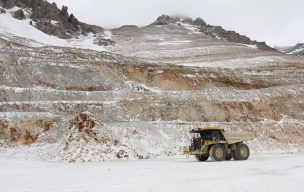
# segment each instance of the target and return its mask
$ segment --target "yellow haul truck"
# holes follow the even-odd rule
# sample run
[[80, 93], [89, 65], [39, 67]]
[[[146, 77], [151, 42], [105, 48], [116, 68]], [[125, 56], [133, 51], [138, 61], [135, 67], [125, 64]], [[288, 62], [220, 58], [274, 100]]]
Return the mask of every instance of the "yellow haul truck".
[[194, 135], [191, 140], [191, 145], [182, 148], [183, 153], [189, 155], [194, 155], [198, 161], [206, 161], [210, 157], [212, 160], [217, 161], [230, 160], [233, 158], [236, 160], [248, 160], [250, 153], [250, 151], [247, 145], [242, 142], [255, 138], [250, 134], [230, 133], [225, 132], [223, 128], [215, 126], [206, 126], [201, 128], [191, 129], [189, 132]]

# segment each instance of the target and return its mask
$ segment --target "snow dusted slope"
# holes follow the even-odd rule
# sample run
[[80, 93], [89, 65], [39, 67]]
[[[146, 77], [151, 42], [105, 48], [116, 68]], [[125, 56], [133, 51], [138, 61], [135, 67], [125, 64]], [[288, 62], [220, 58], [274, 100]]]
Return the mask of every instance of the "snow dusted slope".
[[[151, 25], [144, 27], [126, 26], [96, 34], [66, 40], [44, 34], [29, 24], [29, 20], [17, 20], [11, 16], [10, 9], [4, 14], [0, 14], [0, 83], [0, 150], [3, 155], [33, 159], [69, 161], [98, 161], [121, 158], [125, 159], [154, 157], [180, 154], [179, 147], [188, 144], [190, 137], [186, 129], [209, 125], [219, 125], [228, 130], [253, 133], [257, 138], [248, 143], [254, 152], [273, 152], [288, 153], [303, 150], [304, 140], [303, 124], [304, 116], [303, 110], [304, 86], [304, 64], [302, 58], [289, 56], [273, 51], [264, 51], [257, 49], [255, 45], [246, 45], [224, 41], [203, 33], [199, 27], [195, 25], [175, 22], [164, 25]], [[99, 123], [97, 130], [105, 131], [114, 137], [113, 142], [98, 143], [82, 141], [79, 146], [77, 142], [71, 150], [65, 150], [65, 144], [69, 131], [70, 120], [82, 111], [88, 111], [94, 115]], [[139, 152], [146, 155], [121, 155], [119, 148], [126, 148], [130, 153]], [[109, 46], [96, 46], [95, 42]], [[110, 52], [99, 52], [104, 49]]]
[[55, 36], [49, 35], [39, 30], [30, 24], [31, 19], [27, 19], [21, 20], [16, 19], [12, 16], [12, 12], [20, 9], [16, 7], [12, 9], [6, 10], [6, 13], [0, 14], [0, 37], [9, 40], [25, 45], [36, 47], [49, 46], [69, 47], [86, 49], [90, 49], [100, 51], [104, 51], [105, 47], [94, 44], [95, 37], [92, 33], [87, 36], [82, 36], [77, 38], [67, 39], [61, 39]]
[[279, 48], [280, 51], [287, 54], [291, 55], [304, 56], [304, 44], [302, 43], [300, 43], [294, 46], [288, 47]]
[[284, 61], [285, 59], [280, 53], [273, 51], [264, 51], [257, 49], [255, 45], [248, 45], [237, 43], [233, 43], [217, 39], [200, 31], [200, 27], [195, 25], [180, 23], [170, 23], [166, 25], [151, 25], [144, 27], [125, 26], [117, 29], [112, 30], [113, 35], [112, 38], [119, 45], [108, 48], [113, 52], [129, 56], [136, 57], [145, 61], [167, 63], [185, 66], [212, 67], [232, 68], [247, 67], [266, 65], [270, 63]]

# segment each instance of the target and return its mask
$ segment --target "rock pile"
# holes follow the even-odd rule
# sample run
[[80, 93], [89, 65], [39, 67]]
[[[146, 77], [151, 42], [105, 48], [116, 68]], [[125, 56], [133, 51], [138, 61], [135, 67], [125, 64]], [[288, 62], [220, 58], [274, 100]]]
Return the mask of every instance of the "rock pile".
[[67, 137], [65, 142], [60, 145], [59, 149], [55, 155], [54, 153], [54, 159], [63, 161], [68, 162], [87, 162], [108, 160], [119, 159], [139, 159], [148, 158], [150, 154], [135, 149], [120, 141], [119, 138], [114, 137], [110, 132], [106, 130], [101, 128], [102, 126], [97, 122], [95, 118], [91, 113], [87, 112], [82, 112], [76, 116], [76, 118], [71, 121], [70, 130]]
[[17, 19], [22, 20], [26, 18], [26, 17], [22, 9], [20, 9], [14, 13], [13, 17]]

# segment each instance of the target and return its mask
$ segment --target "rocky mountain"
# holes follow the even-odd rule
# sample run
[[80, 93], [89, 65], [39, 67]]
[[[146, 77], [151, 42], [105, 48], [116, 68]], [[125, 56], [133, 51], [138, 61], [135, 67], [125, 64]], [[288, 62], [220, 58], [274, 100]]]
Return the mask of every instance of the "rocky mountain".
[[240, 43], [249, 45], [253, 45], [262, 50], [275, 51], [277, 50], [269, 46], [264, 42], [259, 42], [251, 40], [249, 37], [240, 34], [234, 31], [226, 30], [224, 29], [220, 26], [215, 26], [207, 24], [202, 18], [197, 18], [193, 21], [192, 18], [175, 17], [171, 17], [167, 15], [163, 15], [157, 18], [157, 20], [151, 25], [166, 25], [176, 23], [181, 24], [181, 23], [193, 25], [199, 27], [199, 31], [204, 33], [210, 35], [215, 38], [230, 42]]
[[304, 56], [304, 43], [299, 43], [294, 46], [288, 47], [283, 47], [277, 49], [284, 53], [291, 55]]
[[68, 14], [68, 7], [64, 6], [60, 9], [57, 7], [56, 3], [50, 3], [44, 0], [0, 0], [0, 5], [5, 9], [12, 9], [13, 15], [15, 18], [20, 20], [29, 19], [29, 24], [34, 26], [41, 31], [47, 34], [56, 36], [60, 38], [67, 39], [74, 37], [77, 37], [81, 35], [86, 35], [89, 33], [93, 33], [95, 34], [104, 30], [101, 27], [92, 25], [89, 25], [79, 21], [73, 14]]
[[[67, 39], [47, 35], [33, 26], [28, 24], [28, 20], [15, 19], [15, 9], [4, 8], [0, 17], [0, 148], [2, 154], [11, 156], [18, 155], [33, 158], [73, 162], [82, 161], [97, 161], [120, 158], [125, 159], [137, 159], [179, 154], [179, 147], [189, 143], [188, 129], [205, 125], [219, 125], [228, 130], [252, 133], [257, 137], [248, 143], [254, 152], [294, 152], [303, 151], [304, 141], [303, 137], [304, 113], [304, 60], [300, 57], [288, 55], [276, 51], [261, 49], [255, 45], [229, 41], [223, 38], [218, 38], [202, 30], [202, 26], [206, 25], [202, 19], [176, 18], [165, 16], [159, 17], [156, 22], [144, 27], [128, 26], [103, 31], [91, 36]], [[78, 127], [88, 121], [89, 126], [83, 131]]]

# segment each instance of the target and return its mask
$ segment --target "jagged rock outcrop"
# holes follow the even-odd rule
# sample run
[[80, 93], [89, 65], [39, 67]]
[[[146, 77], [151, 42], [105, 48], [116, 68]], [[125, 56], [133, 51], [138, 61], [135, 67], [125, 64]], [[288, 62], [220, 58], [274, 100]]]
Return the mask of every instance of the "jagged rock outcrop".
[[192, 19], [187, 17], [185, 18], [178, 17], [178, 16], [174, 17], [166, 15], [162, 15], [157, 18], [157, 20], [151, 25], [163, 25], [176, 24], [180, 25], [180, 23], [191, 24], [200, 27], [200, 31], [217, 39], [226, 40], [224, 41], [239, 43], [251, 45], [256, 45], [258, 49], [269, 51], [277, 51], [277, 50], [269, 46], [264, 42], [260, 42], [252, 40], [248, 37], [240, 34], [234, 31], [226, 30], [224, 29], [220, 26], [215, 26], [207, 24], [206, 23], [202, 18], [197, 18], [193, 21]]
[[206, 24], [206, 22], [201, 18], [196, 18], [193, 22], [193, 24], [200, 26], [205, 26]]
[[[11, 8], [15, 6], [19, 7], [23, 9], [26, 8], [30, 8], [32, 13], [31, 12], [30, 18], [36, 23], [35, 27], [41, 31], [48, 34], [56, 36], [60, 38], [66, 39], [79, 36], [80, 35], [86, 35], [89, 33], [98, 33], [104, 30], [100, 27], [86, 24], [78, 21], [76, 17], [72, 14], [68, 14], [68, 7], [64, 6], [60, 9], [57, 7], [56, 3], [50, 3], [44, 0], [1, 0], [0, 5], [4, 8]], [[14, 16], [19, 19], [24, 19], [25, 17], [22, 10], [18, 10]]]
[[151, 24], [154, 25], [166, 25], [178, 22], [179, 20], [180, 22], [180, 18], [178, 17], [171, 17], [167, 15], [163, 15], [159, 16], [155, 22]]
[[264, 42], [259, 42], [251, 40], [249, 37], [242, 35], [234, 31], [226, 30], [221, 27], [222, 26], [203, 25], [200, 31], [206, 34], [208, 34], [216, 38], [224, 40], [231, 42], [241, 43], [243, 44], [256, 45], [258, 49], [269, 51], [275, 51], [277, 50], [269, 46]]

